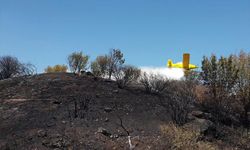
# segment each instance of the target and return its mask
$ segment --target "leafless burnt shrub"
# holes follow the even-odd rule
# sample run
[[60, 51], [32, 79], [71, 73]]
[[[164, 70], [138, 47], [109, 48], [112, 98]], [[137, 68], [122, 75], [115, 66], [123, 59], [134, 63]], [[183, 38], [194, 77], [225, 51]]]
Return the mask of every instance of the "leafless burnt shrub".
[[19, 74], [20, 70], [19, 71], [20, 65], [20, 63], [17, 58], [10, 56], [5, 56], [0, 58], [0, 78], [3, 79], [9, 78], [15, 76]]
[[36, 73], [36, 69], [34, 65], [30, 64], [24, 64], [19, 61], [16, 57], [8, 56], [2, 56], [4, 57], [0, 57], [0, 79], [5, 79], [13, 77], [21, 76], [26, 75], [32, 75]]
[[133, 66], [123, 66], [116, 68], [116, 69], [114, 73], [114, 76], [116, 80], [116, 84], [117, 83], [119, 88], [123, 88], [132, 82], [137, 80], [140, 76], [140, 71], [141, 73], [140, 69], [137, 68]]
[[119, 125], [126, 133], [128, 137], [130, 134], [129, 132], [124, 125], [122, 117], [119, 115], [120, 114], [116, 112], [119, 110], [117, 102], [114, 102], [113, 105], [114, 111], [115, 109], [116, 114], [115, 114], [118, 119], [119, 119], [119, 123], [116, 124]]
[[[69, 103], [67, 108], [68, 112], [68, 115], [70, 119], [73, 118], [79, 118], [83, 119], [86, 118], [87, 115], [90, 109], [90, 106], [93, 101], [93, 97], [92, 96], [80, 94], [81, 95], [79, 95], [72, 97], [72, 100], [70, 104]], [[73, 106], [71, 105], [73, 102]]]
[[171, 81], [168, 85], [166, 89], [164, 94], [160, 96], [161, 104], [169, 111], [173, 122], [177, 124], [177, 125], [181, 125], [185, 124], [188, 120], [188, 115], [191, 111], [191, 108], [195, 101], [195, 95], [193, 90], [194, 90], [192, 83], [191, 83], [187, 81]]
[[155, 74], [149, 73], [149, 74], [145, 72], [141, 75], [139, 82], [144, 86], [147, 93], [152, 93], [159, 94], [164, 91], [169, 83], [168, 79], [165, 77], [159, 74]]
[[37, 74], [37, 70], [36, 66], [30, 63], [26, 63], [28, 64], [22, 64], [20, 70], [21, 70], [20, 73], [21, 71], [20, 75], [23, 75], [26, 76], [24, 75], [28, 76]]
[[79, 110], [80, 118], [84, 118], [87, 113], [89, 110], [90, 103], [92, 99], [93, 98], [86, 96], [88, 97], [82, 97], [78, 100], [80, 100], [79, 103], [79, 109], [80, 111]]
[[128, 136], [131, 134], [129, 132], [125, 127], [123, 123], [123, 120], [122, 119], [118, 114], [117, 117], [119, 119], [120, 123], [121, 124], [119, 124], [122, 129], [127, 133], [127, 137]]

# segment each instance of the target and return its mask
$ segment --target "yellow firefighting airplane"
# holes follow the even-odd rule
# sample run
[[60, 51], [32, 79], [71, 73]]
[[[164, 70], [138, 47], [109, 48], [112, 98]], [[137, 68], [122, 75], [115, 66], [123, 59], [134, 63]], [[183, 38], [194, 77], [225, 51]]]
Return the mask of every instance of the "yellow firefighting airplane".
[[183, 56], [183, 61], [179, 63], [174, 64], [171, 59], [168, 60], [167, 67], [170, 68], [182, 68], [186, 70], [188, 70], [198, 68], [196, 65], [190, 64], [190, 54], [188, 53], [184, 53]]

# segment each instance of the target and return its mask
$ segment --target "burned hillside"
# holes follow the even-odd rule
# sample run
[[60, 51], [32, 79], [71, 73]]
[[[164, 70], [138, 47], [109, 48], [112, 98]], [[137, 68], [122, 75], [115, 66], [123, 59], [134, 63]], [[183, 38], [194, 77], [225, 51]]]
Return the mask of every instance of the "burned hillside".
[[[246, 138], [239, 142], [237, 134], [228, 127], [217, 126], [211, 120], [211, 114], [200, 111], [200, 109], [194, 105], [187, 115], [187, 123], [180, 126], [178, 130], [169, 125], [172, 121], [171, 113], [162, 102], [162, 97], [154, 93], [146, 93], [142, 86], [134, 84], [121, 90], [114, 81], [87, 75], [78, 76], [70, 73], [49, 73], [31, 76], [12, 78], [0, 81], [0, 123], [0, 145], [1, 149], [174, 149], [178, 141], [180, 143], [179, 148], [185, 147], [185, 141], [190, 140], [192, 147], [209, 149], [228, 148], [232, 147], [244, 149], [248, 146]], [[227, 139], [229, 135], [235, 135], [231, 139]], [[183, 136], [180, 140], [176, 135]]]

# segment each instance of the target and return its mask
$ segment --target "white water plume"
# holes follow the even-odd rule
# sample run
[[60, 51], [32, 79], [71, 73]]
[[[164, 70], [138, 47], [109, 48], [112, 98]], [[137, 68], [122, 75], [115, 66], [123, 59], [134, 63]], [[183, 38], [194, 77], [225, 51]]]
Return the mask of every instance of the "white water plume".
[[184, 70], [180, 68], [175, 68], [159, 67], [142, 67], [140, 68], [142, 72], [144, 72], [154, 74], [158, 74], [168, 78], [168, 79], [172, 79], [179, 80], [184, 77]]

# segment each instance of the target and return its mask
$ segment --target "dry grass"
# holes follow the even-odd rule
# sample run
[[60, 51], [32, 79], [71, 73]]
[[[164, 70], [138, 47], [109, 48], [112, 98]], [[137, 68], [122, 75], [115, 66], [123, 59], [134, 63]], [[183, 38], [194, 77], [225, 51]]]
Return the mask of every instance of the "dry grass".
[[217, 147], [208, 142], [202, 141], [200, 140], [202, 135], [198, 132], [185, 129], [181, 127], [177, 127], [175, 124], [171, 123], [169, 124], [160, 126], [162, 134], [167, 137], [168, 140], [169, 138], [169, 142], [171, 145], [171, 149], [186, 150], [191, 150], [189, 149], [196, 150], [213, 150], [217, 149]]
[[207, 87], [206, 87], [202, 85], [196, 85], [194, 89], [195, 95], [196, 95], [196, 99], [198, 103], [202, 103], [203, 102], [207, 99], [208, 95], [207, 93], [209, 92]]
[[235, 149], [250, 149], [250, 134], [245, 131], [247, 129], [241, 128], [233, 128], [225, 126], [223, 126], [218, 129], [218, 132], [223, 133], [224, 136], [221, 139], [222, 143], [224, 143], [224, 145], [222, 144], [224, 146], [226, 144], [230, 146], [231, 147], [235, 147]]

